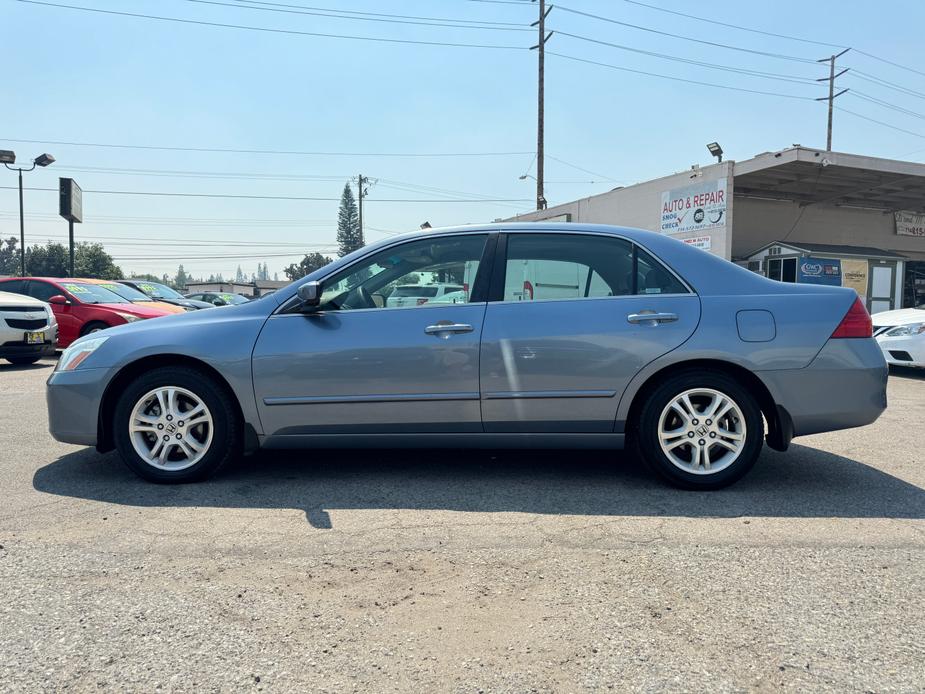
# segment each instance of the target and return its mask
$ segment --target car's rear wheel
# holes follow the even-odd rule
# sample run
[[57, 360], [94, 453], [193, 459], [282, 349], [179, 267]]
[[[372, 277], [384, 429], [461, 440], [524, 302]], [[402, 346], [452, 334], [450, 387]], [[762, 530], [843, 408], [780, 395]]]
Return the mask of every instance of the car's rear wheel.
[[140, 376], [127, 387], [117, 401], [114, 411], [113, 429], [115, 445], [127, 466], [144, 478], [154, 482], [171, 483], [201, 480], [212, 475], [235, 456], [240, 448], [240, 427], [232, 396], [219, 384], [207, 376], [186, 367], [162, 367]]
[[651, 467], [667, 481], [682, 488], [707, 490], [720, 488], [735, 482], [748, 472], [755, 463], [761, 451], [764, 429], [760, 408], [748, 390], [727, 374], [715, 371], [685, 371], [669, 379], [650, 392], [640, 412], [638, 432], [638, 443], [642, 454]]

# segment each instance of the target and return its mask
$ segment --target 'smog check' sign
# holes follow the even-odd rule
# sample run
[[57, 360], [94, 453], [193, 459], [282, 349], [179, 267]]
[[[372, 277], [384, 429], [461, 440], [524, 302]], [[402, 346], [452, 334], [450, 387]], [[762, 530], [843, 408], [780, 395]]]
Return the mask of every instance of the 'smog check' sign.
[[925, 214], [903, 211], [897, 211], [895, 214], [896, 234], [903, 235], [925, 237]]
[[727, 206], [725, 184], [725, 178], [711, 181], [703, 181], [683, 188], [662, 192], [660, 226], [660, 232], [666, 234], [675, 234], [702, 231], [724, 226]]

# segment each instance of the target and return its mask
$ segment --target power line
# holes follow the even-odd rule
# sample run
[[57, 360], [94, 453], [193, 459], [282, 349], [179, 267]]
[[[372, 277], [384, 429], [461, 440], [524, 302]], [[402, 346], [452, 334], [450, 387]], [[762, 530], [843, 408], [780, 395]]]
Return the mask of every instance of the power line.
[[885, 87], [909, 96], [913, 96], [921, 99], [925, 99], [925, 93], [917, 91], [899, 84], [888, 81], [866, 72], [852, 68], [851, 72], [848, 76], [853, 76], [882, 87]]
[[841, 107], [835, 106], [836, 110], [852, 115], [858, 118], [884, 126], [891, 129], [917, 137], [925, 139], [925, 134], [918, 133], [875, 119], [869, 117]]
[[237, 2], [252, 5], [263, 5], [335, 12], [346, 15], [360, 15], [378, 17], [397, 18], [427, 21], [442, 21], [463, 23], [511, 26], [523, 27], [522, 23], [479, 20], [473, 20], [457, 18], [435, 17], [428, 17], [412, 15], [403, 15], [391, 13], [381, 13], [364, 11], [311, 7], [309, 6], [257, 0], [236, 0]]
[[652, 5], [636, 0], [622, 0], [627, 3], [670, 14], [711, 24], [778, 38], [786, 39], [816, 45], [842, 49], [847, 46], [840, 44], [835, 44], [777, 33], [752, 28], [734, 24], [721, 22], [714, 19], [707, 19], [703, 17]]
[[638, 70], [610, 64], [547, 51], [547, 55], [551, 55], [569, 60], [595, 65], [625, 72], [666, 79], [684, 83], [689, 85], [694, 84], [735, 91], [754, 94], [809, 101], [814, 101], [813, 97], [751, 89], [700, 81], [674, 76]]
[[589, 37], [556, 30], [555, 34], [583, 41], [662, 59], [719, 70], [780, 81], [802, 84], [813, 84], [815, 80], [799, 76], [773, 73], [734, 67], [726, 65], [711, 63], [631, 47]]
[[504, 31], [530, 31], [521, 25], [503, 26], [478, 26], [471, 23], [449, 23], [453, 20], [417, 21], [410, 19], [400, 19], [401, 15], [391, 15], [374, 13], [378, 16], [352, 16], [346, 15], [337, 10], [331, 10], [327, 8], [315, 8], [269, 2], [256, 2], [249, 4], [237, 4], [212, 0], [184, 0], [188, 2], [206, 5], [211, 5], [267, 12], [326, 17], [359, 21], [367, 21], [407, 25], [459, 28], [464, 29], [478, 29]]
[[21, 3], [110, 15], [193, 25], [291, 35], [387, 43], [449, 47], [493, 49], [500, 50], [526, 50], [526, 47], [519, 46], [488, 44], [480, 44], [374, 37], [304, 31], [291, 29], [283, 29], [224, 23], [200, 20], [135, 13], [47, 2], [39, 0], [14, 0]]
[[866, 94], [857, 90], [852, 90], [851, 94], [859, 98], [876, 104], [882, 107], [886, 108], [914, 117], [921, 119], [925, 119], [925, 115], [902, 107], [897, 106], [888, 102]]
[[[533, 151], [477, 152], [439, 152], [429, 153], [389, 152], [343, 152], [254, 149], [216, 148], [178, 146], [146, 145], [44, 140], [7, 138], [0, 138], [8, 142], [31, 144], [126, 149], [220, 153], [313, 156], [352, 156], [375, 157], [472, 157], [533, 155]], [[24, 2], [28, 0], [15, 0]]]
[[807, 58], [763, 51], [711, 41], [660, 30], [644, 26], [621, 21], [611, 18], [567, 7], [558, 4], [554, 7], [561, 11], [594, 19], [667, 37], [679, 39], [710, 46], [763, 56], [811, 64], [816, 61]]
[[576, 165], [551, 155], [547, 155], [548, 158], [572, 168], [609, 181], [620, 182], [608, 176], [607, 176]]
[[[341, 198], [298, 196], [276, 196], [241, 194], [197, 193], [158, 191], [130, 191], [90, 189], [85, 189], [82, 193], [123, 195], [132, 196], [153, 196], [176, 197], [209, 198], [254, 199], [339, 202]], [[393, 199], [373, 198], [370, 202], [383, 203], [438, 203], [442, 204], [461, 203], [530, 202], [526, 199], [501, 198], [489, 199]], [[57, 188], [50, 188], [28, 187], [23, 190], [59, 192]], [[0, 186], [0, 189], [17, 190], [16, 186]]]
[[[623, 0], [624, 2], [649, 9], [687, 18], [717, 26], [721, 26], [767, 36], [838, 49], [848, 48], [843, 44], [836, 44], [779, 33], [772, 32], [734, 24], [721, 22], [717, 20], [660, 7], [636, 0]], [[925, 72], [907, 66], [859, 49], [853, 48], [854, 52], [895, 67], [917, 74], [925, 76]]]

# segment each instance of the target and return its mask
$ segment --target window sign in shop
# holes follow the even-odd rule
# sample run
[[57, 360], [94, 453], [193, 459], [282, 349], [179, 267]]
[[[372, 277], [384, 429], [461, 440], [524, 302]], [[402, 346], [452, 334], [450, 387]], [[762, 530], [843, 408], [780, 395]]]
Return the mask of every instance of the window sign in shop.
[[854, 289], [862, 299], [866, 301], [866, 297], [868, 285], [868, 260], [847, 259], [841, 260], [842, 268], [842, 286]]
[[818, 284], [836, 286], [841, 286], [842, 281], [841, 264], [841, 260], [837, 259], [803, 258], [799, 260], [798, 271], [798, 282], [803, 283]]

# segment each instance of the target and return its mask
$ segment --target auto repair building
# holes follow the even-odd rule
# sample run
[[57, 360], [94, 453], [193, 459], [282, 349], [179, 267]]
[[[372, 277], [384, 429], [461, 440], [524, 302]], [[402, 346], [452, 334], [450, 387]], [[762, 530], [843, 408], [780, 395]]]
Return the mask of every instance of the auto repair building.
[[873, 312], [925, 304], [925, 164], [796, 147], [765, 153], [744, 161], [724, 161], [626, 187], [519, 216], [509, 221], [555, 221], [611, 224], [638, 227], [667, 234], [780, 281], [841, 285], [855, 288]]

